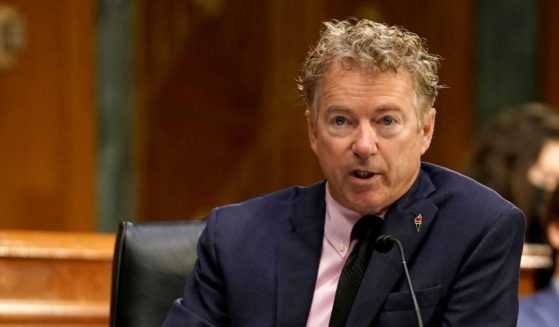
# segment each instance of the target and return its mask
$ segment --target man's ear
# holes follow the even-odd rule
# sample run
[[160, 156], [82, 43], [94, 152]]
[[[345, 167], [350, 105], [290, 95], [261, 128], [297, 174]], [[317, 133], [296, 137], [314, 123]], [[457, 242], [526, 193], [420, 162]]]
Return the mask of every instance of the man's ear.
[[435, 126], [435, 122], [436, 112], [435, 108], [431, 108], [428, 113], [426, 118], [425, 125], [422, 127], [421, 132], [422, 141], [421, 148], [421, 153], [423, 154], [427, 151], [430, 146], [434, 131]]
[[315, 118], [314, 118], [309, 110], [306, 110], [305, 114], [307, 123], [307, 128], [310, 146], [313, 151], [316, 155], [317, 132], [316, 123], [316, 122]]

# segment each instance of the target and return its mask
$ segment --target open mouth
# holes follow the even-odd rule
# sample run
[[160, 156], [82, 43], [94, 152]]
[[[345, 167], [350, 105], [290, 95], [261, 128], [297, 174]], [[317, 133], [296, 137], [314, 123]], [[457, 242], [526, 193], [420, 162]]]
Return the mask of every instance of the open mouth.
[[354, 170], [352, 174], [355, 177], [361, 179], [367, 179], [371, 178], [376, 174], [371, 172], [359, 170]]

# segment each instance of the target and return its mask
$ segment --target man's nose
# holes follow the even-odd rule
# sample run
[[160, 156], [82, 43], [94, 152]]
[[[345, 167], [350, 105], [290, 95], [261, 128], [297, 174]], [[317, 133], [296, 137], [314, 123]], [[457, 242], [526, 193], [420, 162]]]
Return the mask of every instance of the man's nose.
[[355, 139], [352, 145], [352, 150], [355, 155], [360, 158], [365, 159], [373, 155], [377, 152], [377, 143], [378, 139], [375, 131], [372, 127], [367, 125], [362, 127], [358, 129]]

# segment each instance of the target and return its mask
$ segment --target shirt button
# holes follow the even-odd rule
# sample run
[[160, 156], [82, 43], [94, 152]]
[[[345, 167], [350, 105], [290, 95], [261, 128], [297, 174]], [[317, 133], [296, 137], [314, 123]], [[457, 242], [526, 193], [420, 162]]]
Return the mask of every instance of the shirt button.
[[339, 244], [337, 248], [339, 252], [344, 252], [346, 249], [345, 245], [343, 244]]

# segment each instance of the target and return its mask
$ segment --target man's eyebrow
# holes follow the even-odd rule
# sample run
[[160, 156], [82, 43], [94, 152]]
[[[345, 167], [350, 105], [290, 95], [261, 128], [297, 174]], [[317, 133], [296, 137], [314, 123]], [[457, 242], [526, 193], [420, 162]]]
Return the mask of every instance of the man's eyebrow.
[[[327, 112], [325, 113], [348, 113], [348, 114], [352, 112], [348, 107], [341, 105], [331, 105], [333, 106], [326, 107], [325, 111]], [[400, 106], [387, 104], [388, 105], [383, 105], [379, 107], [375, 108], [374, 112], [378, 114], [380, 113], [381, 114], [386, 112], [397, 111], [399, 112], [403, 110], [399, 107]]]
[[376, 109], [375, 108], [375, 112], [382, 113], [393, 111], [397, 111], [399, 112], [403, 110], [398, 106], [392, 105], [384, 105], [380, 107]]
[[327, 107], [325, 111], [327, 112], [325, 113], [349, 113], [351, 112], [350, 109], [344, 106], [336, 105], [334, 105]]

